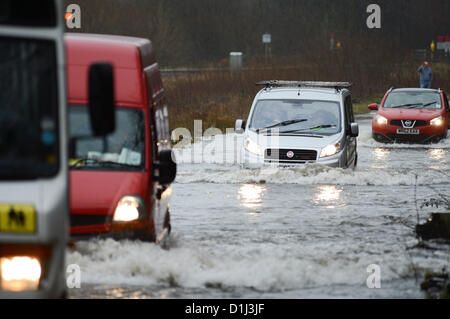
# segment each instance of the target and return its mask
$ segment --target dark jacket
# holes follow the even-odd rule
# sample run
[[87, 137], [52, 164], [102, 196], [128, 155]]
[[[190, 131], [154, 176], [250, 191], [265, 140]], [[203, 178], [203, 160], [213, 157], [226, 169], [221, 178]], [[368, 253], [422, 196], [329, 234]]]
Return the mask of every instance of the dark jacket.
[[422, 66], [420, 66], [418, 70], [420, 74], [420, 81], [431, 81], [433, 76], [432, 73], [431, 67], [425, 68]]

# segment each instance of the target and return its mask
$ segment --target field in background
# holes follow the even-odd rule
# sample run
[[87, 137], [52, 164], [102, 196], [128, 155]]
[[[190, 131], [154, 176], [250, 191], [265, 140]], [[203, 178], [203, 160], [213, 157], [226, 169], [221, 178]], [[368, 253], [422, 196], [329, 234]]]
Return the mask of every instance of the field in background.
[[[246, 119], [253, 99], [260, 88], [254, 84], [259, 81], [276, 79], [285, 80], [314, 81], [348, 81], [353, 83], [352, 91], [355, 113], [359, 114], [368, 112], [367, 105], [371, 103], [380, 103], [385, 92], [391, 87], [417, 87], [419, 82], [417, 69], [419, 65], [414, 62], [404, 63], [400, 65], [362, 65], [338, 63], [329, 60], [324, 63], [313, 63], [300, 65], [261, 67], [247, 68], [237, 73], [232, 73], [226, 70], [222, 70], [165, 77], [164, 82], [169, 104], [171, 129], [182, 127], [188, 128], [192, 133], [194, 120], [203, 120], [203, 130], [215, 126], [223, 131], [227, 128], [233, 128], [236, 119]], [[432, 68], [434, 73], [433, 88], [443, 88], [448, 93], [450, 89], [450, 64], [432, 64]]]

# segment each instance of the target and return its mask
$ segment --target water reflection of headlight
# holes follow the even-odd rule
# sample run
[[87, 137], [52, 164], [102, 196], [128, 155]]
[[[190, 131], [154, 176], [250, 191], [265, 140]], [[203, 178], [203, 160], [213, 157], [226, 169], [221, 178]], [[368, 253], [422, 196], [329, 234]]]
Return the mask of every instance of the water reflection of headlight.
[[342, 190], [336, 188], [336, 186], [319, 186], [318, 188], [319, 192], [316, 196], [316, 201], [326, 202], [339, 200]]
[[430, 151], [429, 149], [431, 159], [436, 160], [442, 160], [444, 157], [445, 159], [446, 151], [442, 149], [431, 149]]
[[333, 209], [337, 207], [335, 206], [346, 206], [344, 205], [336, 205], [335, 202], [339, 200], [342, 190], [339, 189], [335, 186], [317, 186], [318, 192], [314, 200], [316, 203], [321, 205], [325, 204], [326, 208]]
[[375, 148], [373, 152], [376, 159], [377, 160], [384, 160], [388, 157], [389, 153], [389, 150], [382, 148]]
[[241, 185], [239, 192], [242, 207], [243, 206], [249, 208], [254, 208], [262, 206], [262, 198], [266, 189], [264, 186], [256, 185], [251, 185], [247, 184], [245, 185]]

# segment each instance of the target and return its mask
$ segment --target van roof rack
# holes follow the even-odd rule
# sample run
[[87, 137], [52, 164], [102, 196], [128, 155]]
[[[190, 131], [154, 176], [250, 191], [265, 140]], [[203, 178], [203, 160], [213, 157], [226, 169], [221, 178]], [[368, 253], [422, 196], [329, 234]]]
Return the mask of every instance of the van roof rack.
[[306, 81], [295, 81], [273, 80], [267, 81], [261, 81], [256, 83], [257, 86], [265, 86], [265, 88], [282, 87], [291, 87], [300, 88], [304, 87], [315, 88], [333, 88], [338, 91], [345, 88], [350, 88], [353, 84], [349, 82], [328, 82]]

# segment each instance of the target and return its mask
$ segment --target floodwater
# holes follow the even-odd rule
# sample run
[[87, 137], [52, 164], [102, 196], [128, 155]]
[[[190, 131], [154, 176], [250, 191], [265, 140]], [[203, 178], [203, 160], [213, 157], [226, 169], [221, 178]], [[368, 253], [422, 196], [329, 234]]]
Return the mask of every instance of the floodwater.
[[[425, 222], [430, 213], [441, 209], [421, 208], [422, 201], [450, 193], [450, 139], [431, 145], [386, 145], [375, 142], [371, 137], [371, 116], [357, 117], [361, 132], [358, 141], [359, 164], [356, 170], [331, 168], [311, 164], [300, 168], [283, 168], [241, 169], [239, 165], [239, 136], [233, 135], [215, 137], [225, 141], [219, 151], [207, 150], [215, 139], [205, 139], [176, 152], [180, 161], [176, 183], [173, 184], [172, 214], [172, 231], [169, 251], [150, 243], [107, 240], [81, 242], [68, 251], [67, 263], [80, 265], [81, 271], [81, 288], [68, 290], [71, 298], [424, 298], [419, 286], [426, 271], [438, 271], [450, 266], [450, 245], [436, 241], [428, 242], [428, 249], [419, 246], [414, 230], [415, 224]], [[369, 289], [367, 283], [369, 265], [379, 265], [381, 288]], [[227, 156], [227, 163], [215, 164], [213, 159], [222, 157]], [[196, 163], [187, 163], [190, 158]]]

